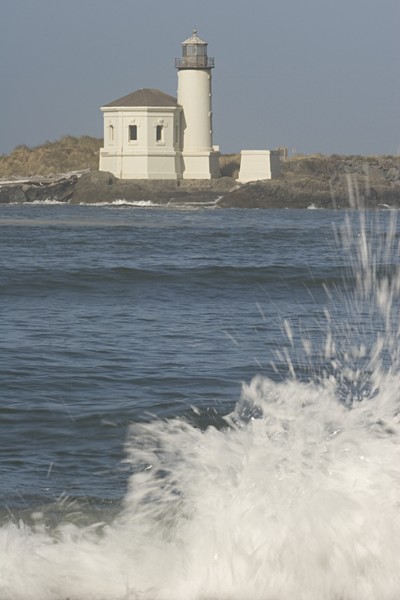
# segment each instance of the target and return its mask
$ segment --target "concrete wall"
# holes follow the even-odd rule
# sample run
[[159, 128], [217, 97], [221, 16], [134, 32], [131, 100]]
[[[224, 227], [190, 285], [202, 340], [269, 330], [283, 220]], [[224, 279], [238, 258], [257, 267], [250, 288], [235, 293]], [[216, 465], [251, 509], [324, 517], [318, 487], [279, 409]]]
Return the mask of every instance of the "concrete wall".
[[279, 151], [257, 150], [241, 150], [241, 162], [238, 180], [244, 182], [277, 178], [281, 176], [280, 157]]
[[220, 177], [219, 160], [220, 153], [212, 151], [210, 152], [182, 152], [183, 175], [183, 179], [212, 179]]

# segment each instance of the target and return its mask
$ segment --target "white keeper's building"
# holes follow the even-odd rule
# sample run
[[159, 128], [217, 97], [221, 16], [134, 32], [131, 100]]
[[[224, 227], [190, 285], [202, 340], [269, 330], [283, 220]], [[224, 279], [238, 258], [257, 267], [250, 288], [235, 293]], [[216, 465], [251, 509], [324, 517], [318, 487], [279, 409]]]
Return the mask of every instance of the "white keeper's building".
[[[213, 145], [212, 116], [212, 71], [215, 60], [207, 56], [207, 45], [193, 29], [193, 35], [182, 43], [182, 56], [174, 60], [178, 75], [178, 94], [175, 98], [157, 89], [140, 89], [107, 104], [101, 108], [104, 120], [104, 146], [100, 151], [99, 171], [107, 171], [122, 179], [210, 179], [219, 177], [219, 148]], [[264, 169], [275, 151], [266, 151], [253, 156], [247, 152], [243, 166], [247, 165], [242, 177], [239, 173], [239, 180], [246, 181], [250, 179], [268, 179], [275, 175], [276, 169]]]
[[112, 172], [116, 177], [123, 179], [181, 179], [183, 168], [181, 156], [181, 129], [182, 107], [178, 105], [176, 99], [156, 89], [141, 89], [108, 104], [101, 109], [104, 115], [104, 147], [100, 151], [100, 170]]

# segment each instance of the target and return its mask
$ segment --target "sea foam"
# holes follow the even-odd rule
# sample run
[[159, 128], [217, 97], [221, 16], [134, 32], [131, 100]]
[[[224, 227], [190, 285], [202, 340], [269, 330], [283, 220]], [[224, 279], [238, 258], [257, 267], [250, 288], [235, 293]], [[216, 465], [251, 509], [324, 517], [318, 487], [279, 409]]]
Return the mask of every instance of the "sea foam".
[[[250, 599], [277, 600], [397, 600], [400, 592], [400, 377], [398, 344], [400, 279], [398, 264], [399, 250], [395, 215], [388, 230], [374, 229], [374, 244], [370, 240], [363, 214], [357, 227], [349, 220], [337, 236], [341, 248], [353, 256], [352, 276], [356, 286], [348, 288], [345, 272], [343, 288], [326, 289], [331, 308], [324, 313], [324, 329], [320, 343], [318, 368], [308, 368], [308, 377], [297, 377], [293, 355], [303, 353], [305, 364], [314, 340], [310, 334], [296, 330], [296, 323], [283, 323], [291, 351], [276, 350], [286, 359], [287, 375], [273, 380], [257, 374], [243, 389], [234, 411], [225, 417], [223, 427], [202, 429], [181, 418], [132, 424], [126, 442], [126, 461], [133, 473], [120, 512], [111, 522], [77, 526], [66, 520], [51, 528], [39, 513], [32, 517], [33, 523], [7, 522], [0, 529], [0, 597], [4, 600], [125, 600], [141, 598], [160, 600]], [[349, 321], [335, 321], [334, 307], [339, 301], [347, 305]], [[375, 344], [367, 345], [371, 327], [375, 332]], [[358, 316], [363, 316], [363, 326], [356, 327]]]

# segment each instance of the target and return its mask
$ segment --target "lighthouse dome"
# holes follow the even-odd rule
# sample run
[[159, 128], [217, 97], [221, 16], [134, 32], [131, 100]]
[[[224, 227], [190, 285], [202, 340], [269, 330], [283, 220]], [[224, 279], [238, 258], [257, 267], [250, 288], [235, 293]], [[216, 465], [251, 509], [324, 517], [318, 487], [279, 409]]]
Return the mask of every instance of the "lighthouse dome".
[[198, 35], [196, 29], [193, 29], [192, 35], [186, 40], [182, 42], [182, 46], [187, 45], [207, 45], [207, 42], [203, 41]]

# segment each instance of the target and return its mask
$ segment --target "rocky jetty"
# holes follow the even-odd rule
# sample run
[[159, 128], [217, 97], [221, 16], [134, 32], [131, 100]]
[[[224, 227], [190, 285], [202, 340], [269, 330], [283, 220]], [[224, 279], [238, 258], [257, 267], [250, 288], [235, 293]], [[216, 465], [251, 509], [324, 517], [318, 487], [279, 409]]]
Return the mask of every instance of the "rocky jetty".
[[253, 182], [240, 187], [221, 199], [219, 205], [223, 207], [282, 208], [331, 208], [335, 209], [348, 208], [371, 208], [400, 207], [400, 157], [346, 157], [333, 155], [292, 158], [282, 164], [282, 179]]
[[78, 177], [82, 174], [79, 172], [74, 172], [55, 176], [41, 177], [16, 178], [6, 179], [0, 179], [0, 204], [9, 203], [40, 202], [51, 201], [68, 202], [72, 199]]
[[159, 204], [178, 205], [183, 203], [192, 202], [206, 203], [216, 201], [236, 188], [237, 184], [233, 178], [225, 177], [213, 180], [196, 181], [192, 180], [177, 181], [171, 180], [119, 180], [110, 173], [96, 171], [83, 174], [76, 183], [71, 201], [72, 204], [89, 203], [106, 203], [118, 200], [124, 200], [128, 202], [153, 201]]
[[241, 184], [231, 177], [222, 177], [216, 180], [188, 181], [119, 180], [109, 173], [96, 171], [76, 172], [55, 176], [9, 180], [0, 180], [0, 203], [54, 200], [73, 204], [86, 203], [107, 203], [118, 200], [130, 202], [151, 201], [171, 206], [178, 206], [189, 202], [203, 204], [212, 202], [217, 206], [225, 208], [330, 208], [334, 209], [349, 208], [398, 208], [400, 204], [400, 157], [309, 156], [294, 157], [282, 163], [282, 178]]

